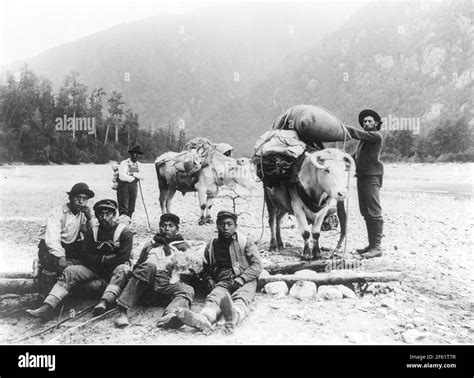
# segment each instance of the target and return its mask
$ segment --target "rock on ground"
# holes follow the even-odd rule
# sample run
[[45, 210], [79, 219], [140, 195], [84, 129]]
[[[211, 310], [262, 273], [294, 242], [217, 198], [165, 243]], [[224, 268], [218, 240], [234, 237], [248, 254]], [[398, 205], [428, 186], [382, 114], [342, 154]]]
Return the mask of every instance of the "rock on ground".
[[309, 299], [313, 298], [316, 294], [317, 292], [317, 288], [315, 283], [307, 281], [297, 281], [292, 287], [289, 294], [294, 297], [298, 299]]
[[346, 286], [342, 285], [337, 285], [336, 288], [342, 293], [344, 298], [352, 298], [350, 299], [356, 298], [356, 296], [355, 292]]
[[338, 300], [343, 298], [343, 294], [337, 287], [333, 286], [325, 285], [323, 285], [318, 288], [318, 296], [317, 294], [318, 299], [325, 300]]
[[289, 291], [288, 287], [286, 283], [282, 281], [277, 281], [279, 282], [275, 282], [267, 283], [264, 288], [264, 289], [267, 294], [270, 294], [276, 296], [283, 296], [287, 295]]

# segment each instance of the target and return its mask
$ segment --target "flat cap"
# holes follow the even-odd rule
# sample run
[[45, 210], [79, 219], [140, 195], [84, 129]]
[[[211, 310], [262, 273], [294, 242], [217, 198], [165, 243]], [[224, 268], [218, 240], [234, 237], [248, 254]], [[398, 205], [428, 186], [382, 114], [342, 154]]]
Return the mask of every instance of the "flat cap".
[[93, 206], [93, 210], [95, 211], [99, 209], [110, 209], [114, 211], [116, 211], [118, 207], [118, 206], [117, 202], [111, 199], [104, 199], [99, 201]]
[[230, 218], [234, 220], [234, 222], [237, 222], [238, 216], [234, 213], [230, 211], [222, 210], [218, 212], [217, 217], [217, 222], [218, 222], [224, 219]]
[[165, 221], [170, 221], [176, 224], [177, 225], [179, 225], [180, 221], [180, 218], [176, 215], [172, 213], [164, 213], [166, 214], [162, 214], [160, 218], [160, 223], [167, 222]]

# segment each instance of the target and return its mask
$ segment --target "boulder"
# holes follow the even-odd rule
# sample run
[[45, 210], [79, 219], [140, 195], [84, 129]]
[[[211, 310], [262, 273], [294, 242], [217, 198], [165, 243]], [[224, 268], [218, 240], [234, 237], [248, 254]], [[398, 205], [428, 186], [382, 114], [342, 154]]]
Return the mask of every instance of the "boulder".
[[327, 285], [323, 285], [318, 288], [318, 299], [325, 300], [338, 300], [343, 298], [343, 293], [336, 287]]
[[306, 299], [313, 299], [317, 292], [317, 288], [315, 283], [307, 281], [297, 281], [291, 288], [290, 293], [289, 291], [290, 296], [303, 300]]
[[344, 298], [349, 298], [353, 299], [357, 297], [356, 296], [355, 292], [346, 286], [342, 285], [338, 285], [336, 286], [335, 286], [343, 295]]
[[275, 282], [267, 283], [264, 288], [264, 289], [266, 293], [275, 296], [283, 296], [287, 295], [289, 291], [288, 287], [286, 283], [282, 281], [277, 281], [279, 282]]

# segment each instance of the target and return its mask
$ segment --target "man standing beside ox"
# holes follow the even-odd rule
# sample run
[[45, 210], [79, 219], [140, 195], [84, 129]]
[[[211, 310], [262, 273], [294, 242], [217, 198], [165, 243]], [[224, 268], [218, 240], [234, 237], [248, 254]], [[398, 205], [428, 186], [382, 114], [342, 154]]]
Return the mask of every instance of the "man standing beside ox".
[[356, 250], [363, 258], [372, 258], [381, 256], [383, 252], [381, 245], [383, 234], [383, 223], [382, 210], [380, 202], [380, 189], [382, 185], [384, 170], [383, 164], [380, 160], [380, 154], [383, 142], [383, 138], [380, 132], [382, 123], [380, 115], [373, 110], [365, 109], [359, 113], [359, 124], [363, 127], [364, 131], [348, 126], [346, 126], [352, 138], [360, 140], [353, 158], [354, 157], [356, 164], [357, 187], [360, 213], [364, 217], [367, 229], [369, 243], [368, 247]]

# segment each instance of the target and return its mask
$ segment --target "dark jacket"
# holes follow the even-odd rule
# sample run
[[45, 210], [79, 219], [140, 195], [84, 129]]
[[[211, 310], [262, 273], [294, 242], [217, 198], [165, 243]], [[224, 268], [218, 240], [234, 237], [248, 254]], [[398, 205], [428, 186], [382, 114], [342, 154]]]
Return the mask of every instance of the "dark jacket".
[[384, 175], [384, 170], [383, 165], [380, 159], [380, 153], [382, 148], [383, 142], [382, 134], [378, 131], [366, 131], [349, 126], [346, 127], [352, 138], [360, 140], [355, 153], [353, 156], [356, 164], [356, 176], [360, 177], [378, 175]]
[[[80, 259], [83, 264], [92, 270], [105, 273], [113, 271], [119, 265], [127, 262], [131, 262], [131, 255], [133, 244], [133, 234], [129, 228], [125, 227], [122, 231], [117, 242], [113, 242], [115, 231], [120, 224], [114, 225], [114, 227], [107, 229], [98, 226], [97, 235], [97, 242], [94, 238], [94, 229], [92, 228], [87, 230]], [[109, 256], [106, 258], [103, 256]]]
[[[261, 261], [259, 255], [258, 249], [254, 242], [248, 238], [242, 233], [238, 231], [233, 236], [233, 240], [230, 244], [229, 248], [229, 252], [232, 264], [232, 269], [236, 279], [240, 279], [242, 284], [255, 280], [258, 278], [262, 270]], [[204, 253], [203, 272], [203, 279], [205, 283], [210, 278], [217, 280], [216, 263], [216, 257], [215, 259], [213, 244], [217, 239], [213, 239], [207, 246]]]

